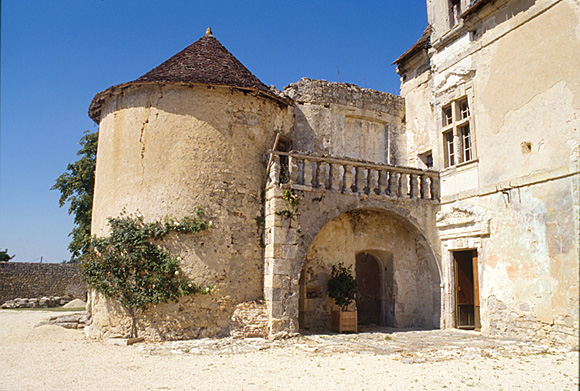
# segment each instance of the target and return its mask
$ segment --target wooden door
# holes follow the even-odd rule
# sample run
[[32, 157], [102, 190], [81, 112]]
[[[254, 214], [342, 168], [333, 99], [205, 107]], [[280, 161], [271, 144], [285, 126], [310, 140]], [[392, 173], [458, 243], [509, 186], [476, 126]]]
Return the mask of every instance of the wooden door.
[[454, 264], [455, 284], [456, 318], [456, 327], [468, 329], [480, 329], [479, 308], [479, 292], [478, 269], [478, 263], [477, 252], [473, 250], [457, 251], [453, 253]]
[[359, 290], [356, 301], [358, 314], [358, 323], [364, 325], [372, 324], [377, 325], [381, 325], [381, 274], [378, 260], [373, 255], [366, 253], [361, 253], [356, 256], [355, 272]]

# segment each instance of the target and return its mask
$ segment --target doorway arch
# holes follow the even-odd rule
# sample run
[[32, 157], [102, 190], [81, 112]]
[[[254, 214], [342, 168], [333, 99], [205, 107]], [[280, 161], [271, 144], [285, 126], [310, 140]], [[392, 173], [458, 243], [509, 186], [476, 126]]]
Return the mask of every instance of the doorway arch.
[[[386, 326], [405, 328], [439, 328], [441, 316], [441, 292], [439, 267], [429, 244], [420, 231], [402, 217], [389, 211], [373, 209], [356, 209], [341, 214], [322, 227], [308, 248], [301, 268], [299, 302], [299, 320], [300, 328], [314, 330], [328, 330], [330, 326], [330, 313], [334, 305], [327, 295], [326, 285], [332, 266], [342, 263], [356, 272], [357, 257], [361, 254], [365, 254], [370, 270], [359, 269], [358, 273], [368, 276], [359, 276], [359, 282], [372, 274], [379, 277], [379, 281], [370, 282], [376, 287], [369, 291], [362, 303], [361, 321]], [[377, 311], [377, 297], [381, 307]]]

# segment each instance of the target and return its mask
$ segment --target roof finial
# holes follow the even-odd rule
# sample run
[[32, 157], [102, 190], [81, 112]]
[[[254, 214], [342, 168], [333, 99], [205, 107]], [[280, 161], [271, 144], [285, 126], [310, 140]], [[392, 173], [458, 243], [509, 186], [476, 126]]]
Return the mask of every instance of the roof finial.
[[205, 36], [213, 36], [212, 32], [211, 27], [208, 27], [206, 31]]

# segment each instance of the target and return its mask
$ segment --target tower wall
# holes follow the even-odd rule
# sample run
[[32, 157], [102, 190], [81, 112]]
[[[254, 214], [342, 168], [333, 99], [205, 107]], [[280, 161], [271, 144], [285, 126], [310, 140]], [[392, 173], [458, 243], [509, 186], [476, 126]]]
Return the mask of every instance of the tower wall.
[[[164, 239], [167, 246], [182, 259], [182, 269], [197, 284], [215, 284], [214, 293], [208, 296], [195, 295], [182, 298], [179, 302], [157, 305], [141, 318], [138, 329], [149, 339], [172, 339], [201, 337], [226, 333], [233, 306], [244, 301], [261, 299], [263, 272], [261, 239], [261, 227], [255, 222], [262, 212], [261, 196], [267, 159], [266, 151], [272, 147], [276, 130], [288, 129], [291, 119], [290, 111], [273, 100], [225, 87], [160, 85], [144, 85], [130, 88], [117, 95], [108, 98], [103, 108], [100, 125], [92, 231], [97, 236], [107, 235], [107, 219], [124, 213], [142, 215], [146, 221], [160, 220], [167, 216], [179, 218], [192, 214], [197, 206], [202, 207], [213, 226], [207, 231], [189, 235], [171, 235]], [[129, 319], [113, 304], [93, 295], [91, 333], [96, 336], [126, 334]]]

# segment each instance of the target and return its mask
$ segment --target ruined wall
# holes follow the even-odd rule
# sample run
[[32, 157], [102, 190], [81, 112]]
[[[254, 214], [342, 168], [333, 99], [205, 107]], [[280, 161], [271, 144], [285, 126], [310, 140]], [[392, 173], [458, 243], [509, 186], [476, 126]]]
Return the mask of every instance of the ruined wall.
[[32, 263], [8, 262], [0, 262], [0, 304], [16, 298], [36, 298], [47, 296], [73, 297], [75, 298], [86, 299], [86, 285], [81, 281], [79, 266], [70, 264]]
[[379, 261], [381, 285], [381, 299], [385, 307], [382, 315], [386, 317], [386, 312], [392, 313], [393, 319], [383, 321], [391, 326], [404, 328], [413, 327], [439, 327], [439, 316], [440, 307], [439, 296], [431, 288], [432, 284], [439, 285], [439, 275], [434, 259], [422, 251], [423, 238], [415, 232], [401, 219], [383, 212], [366, 210], [359, 210], [343, 214], [329, 222], [317, 235], [309, 249], [304, 262], [301, 278], [301, 327], [313, 329], [330, 329], [330, 311], [334, 303], [328, 296], [326, 287], [332, 266], [342, 262], [346, 267], [351, 266], [355, 276], [355, 257], [360, 252], [372, 252]]
[[403, 165], [407, 162], [405, 131], [402, 121], [404, 114], [404, 102], [400, 97], [382, 92], [363, 88], [350, 84], [330, 83], [326, 81], [303, 79], [284, 88], [284, 93], [296, 102], [294, 111], [295, 117], [294, 127], [288, 135], [293, 141], [293, 149], [298, 150], [381, 163], [386, 163]]
[[[169, 216], [180, 218], [192, 213], [197, 206], [202, 206], [212, 225], [211, 230], [189, 235], [170, 235], [164, 240], [172, 251], [182, 258], [182, 269], [195, 283], [216, 285], [212, 295], [184, 297], [179, 302], [158, 305], [141, 318], [140, 328], [149, 339], [176, 339], [201, 337], [228, 333], [229, 320], [235, 305], [241, 302], [261, 299], [263, 269], [261, 239], [261, 228], [255, 221], [262, 213], [262, 193], [266, 160], [265, 152], [272, 147], [276, 131], [286, 131], [292, 116], [277, 102], [233, 89], [202, 86], [149, 85], [130, 89], [108, 99], [104, 107], [100, 126], [92, 230], [95, 235], [106, 235], [106, 217], [127, 213], [140, 213], [147, 222]], [[96, 336], [126, 334], [129, 319], [113, 316], [118, 310], [113, 303], [108, 303], [93, 295], [91, 332]]]
[[[461, 26], [447, 33], [440, 30], [432, 36], [432, 91], [419, 96], [406, 85], [403, 89], [407, 107], [422, 104], [424, 96], [428, 95], [434, 114], [425, 113], [426, 118], [434, 117], [433, 126], [439, 132], [436, 144], [441, 145], [442, 107], [452, 101], [465, 97], [469, 100], [474, 160], [441, 170], [442, 210], [438, 221], [445, 273], [444, 280], [447, 307], [453, 311], [445, 315], [446, 327], [455, 326], [452, 250], [477, 249], [479, 258], [480, 294], [483, 333], [517, 336], [578, 345], [578, 297], [579, 217], [580, 192], [579, 177], [580, 81], [576, 75], [580, 58], [580, 5], [576, 1], [551, 1], [510, 1], [483, 8], [475, 17], [466, 19]], [[417, 124], [407, 122], [408, 132], [423, 132]], [[442, 167], [443, 155], [442, 151], [433, 158]], [[432, 1], [431, 6], [443, 7], [444, 2]]]

